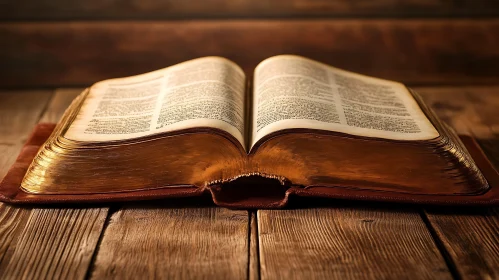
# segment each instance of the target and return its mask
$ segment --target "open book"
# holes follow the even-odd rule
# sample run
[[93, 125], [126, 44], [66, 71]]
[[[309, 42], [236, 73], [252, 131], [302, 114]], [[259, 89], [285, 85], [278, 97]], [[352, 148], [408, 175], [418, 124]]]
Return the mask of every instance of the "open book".
[[100, 193], [105, 197], [133, 197], [134, 192], [142, 195], [164, 189], [183, 189], [212, 190], [243, 177], [254, 176], [279, 180], [284, 189], [295, 188], [302, 192], [315, 187], [378, 191], [392, 193], [438, 195], [479, 195], [490, 189], [487, 181], [460, 140], [432, 114], [417, 95], [400, 83], [369, 77], [339, 69], [298, 56], [282, 55], [263, 60], [255, 69], [253, 83], [249, 83], [243, 71], [235, 63], [220, 57], [200, 58], [142, 75], [99, 82], [83, 92], [73, 103], [51, 136], [38, 152], [21, 183], [21, 189], [36, 201], [36, 195], [64, 195], [67, 201], [83, 200]]

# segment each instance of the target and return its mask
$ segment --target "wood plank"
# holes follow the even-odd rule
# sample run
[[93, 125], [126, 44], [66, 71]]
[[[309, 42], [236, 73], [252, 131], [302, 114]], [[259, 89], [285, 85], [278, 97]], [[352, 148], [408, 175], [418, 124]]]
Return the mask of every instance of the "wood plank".
[[256, 212], [252, 211], [250, 214], [250, 233], [249, 240], [250, 244], [249, 251], [249, 271], [248, 280], [260, 280], [260, 267], [258, 239], [258, 225], [256, 216]]
[[263, 210], [258, 212], [261, 270], [261, 279], [404, 279], [409, 275], [415, 279], [452, 279], [451, 275], [430, 234], [417, 212], [413, 210], [392, 209], [352, 208], [344, 206], [340, 208], [324, 208], [289, 210]]
[[0, 37], [4, 43], [0, 45], [0, 86], [14, 87], [21, 86], [86, 85], [107, 78], [137, 74], [162, 68], [193, 58], [210, 55], [219, 55], [233, 60], [250, 73], [261, 60], [274, 55], [285, 53], [298, 54], [349, 70], [379, 77], [401, 81], [410, 84], [468, 84], [497, 83], [499, 68], [499, 19], [479, 20], [460, 19], [456, 20], [391, 20], [372, 19], [368, 20], [236, 20], [152, 21], [86, 22], [0, 23]]
[[[0, 91], [0, 178], [3, 178], [17, 157], [33, 126], [37, 122], [50, 99], [52, 95], [52, 91], [48, 90], [42, 91]], [[6, 253], [12, 241], [16, 239], [17, 235], [17, 231], [21, 230], [24, 225], [29, 214], [29, 210], [13, 207], [0, 203], [0, 264], [4, 261]]]
[[459, 134], [463, 134], [475, 136], [480, 140], [493, 140], [499, 137], [499, 117], [497, 117], [497, 109], [499, 106], [499, 86], [465, 86], [463, 87], [416, 87], [415, 89], [438, 115], [442, 119], [455, 129]]
[[[27, 278], [72, 279], [83, 279], [87, 271], [106, 219], [108, 208], [74, 208], [70, 209], [48, 208], [39, 208], [33, 209], [10, 206], [3, 204], [0, 208], [0, 237], [5, 237], [5, 242], [0, 248], [0, 269], [4, 278], [13, 279]], [[57, 90], [45, 113], [41, 118], [42, 122], [57, 122], [68, 105], [81, 90]], [[20, 100], [11, 104], [22, 112], [26, 108], [30, 108], [29, 102], [38, 102], [34, 95], [32, 98]], [[10, 94], [11, 98], [22, 98], [21, 94]], [[32, 128], [34, 123], [22, 123]], [[40, 118], [40, 112], [36, 115]]]
[[42, 208], [33, 209], [26, 226], [20, 235], [16, 244], [8, 250], [13, 252], [6, 257], [6, 261], [0, 267], [4, 277], [11, 279], [84, 279], [89, 266], [107, 215], [107, 208]]
[[499, 208], [456, 209], [458, 208], [447, 209], [427, 208], [426, 213], [428, 219], [436, 234], [442, 243], [460, 276], [463, 279], [495, 279], [499, 278]]
[[0, 144], [7, 145], [16, 145], [24, 143], [31, 132], [34, 125], [39, 120], [41, 115], [52, 95], [52, 90], [32, 90], [28, 91], [0, 91]]
[[372, 0], [368, 1], [358, 0], [276, 0], [270, 1], [234, 0], [210, 0], [172, 1], [150, 0], [146, 2], [138, 0], [103, 1], [93, 0], [78, 0], [69, 2], [61, 0], [41, 1], [19, 0], [3, 0], [0, 12], [0, 20], [18, 20], [89, 19], [176, 19], [199, 18], [284, 17], [341, 17], [366, 16], [370, 17], [439, 16], [491, 16], [499, 14], [499, 6], [497, 1], [483, 0], [427, 0], [423, 1], [405, 0]]
[[7, 262], [6, 254], [10, 245], [16, 240], [18, 236], [18, 232], [20, 232], [25, 224], [30, 212], [27, 210], [15, 207], [12, 207], [4, 203], [0, 203], [0, 264], [0, 269], [2, 263]]
[[249, 224], [247, 211], [234, 211], [222, 208], [207, 207], [199, 208], [185, 208], [185, 204], [181, 204], [184, 208], [162, 208], [160, 203], [154, 204], [149, 203], [140, 205], [132, 205], [125, 207], [114, 213], [104, 234], [91, 276], [94, 279], [132, 279], [136, 278], [183, 279], [247, 279], [248, 259], [248, 236]]
[[[428, 220], [436, 235], [447, 252], [457, 272], [462, 279], [494, 279], [499, 278], [499, 208], [448, 208], [444, 209], [433, 207], [425, 211]], [[486, 143], [484, 150], [489, 158], [499, 168], [499, 124], [499, 116], [496, 111], [499, 106], [499, 87], [470, 87], [466, 88], [443, 88], [437, 89], [427, 88], [419, 89], [438, 115], [445, 118], [450, 124], [456, 127], [459, 132], [473, 135], [479, 138], [481, 143]]]

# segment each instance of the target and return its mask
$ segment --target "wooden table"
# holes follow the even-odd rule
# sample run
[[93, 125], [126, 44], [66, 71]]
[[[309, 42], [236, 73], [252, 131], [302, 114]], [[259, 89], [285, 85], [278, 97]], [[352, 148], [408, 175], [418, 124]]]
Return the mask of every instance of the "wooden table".
[[[312, 279], [382, 278], [397, 279], [415, 278], [428, 279], [499, 279], [499, 208], [444, 208], [378, 204], [332, 200], [311, 201], [315, 208], [248, 211], [219, 208], [196, 199], [183, 199], [152, 202], [100, 205], [89, 208], [79, 205], [69, 208], [44, 207], [40, 208], [24, 208], [0, 204], [0, 274], [3, 279], [32, 278], [64, 279], [141, 278], [283, 279], [292, 278]], [[499, 167], [499, 86], [478, 87], [450, 87], [416, 88], [444, 120], [453, 126], [460, 133], [475, 135], [491, 160]], [[0, 93], [0, 177], [4, 177], [36, 122], [56, 122], [64, 110], [81, 89], [48, 90], [4, 91]]]

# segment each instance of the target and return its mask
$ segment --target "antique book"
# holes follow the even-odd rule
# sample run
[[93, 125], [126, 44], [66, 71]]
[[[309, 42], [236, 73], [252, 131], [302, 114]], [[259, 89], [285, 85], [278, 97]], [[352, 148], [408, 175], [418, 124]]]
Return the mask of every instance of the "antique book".
[[497, 196], [492, 187], [497, 181], [497, 174], [473, 143], [467, 145], [434, 115], [417, 94], [400, 83], [366, 76], [346, 71], [305, 58], [291, 55], [280, 55], [263, 60], [253, 72], [253, 83], [249, 83], [240, 67], [229, 60], [219, 57], [200, 58], [138, 76], [100, 81], [84, 91], [70, 106], [58, 126], [41, 125], [13, 167], [0, 186], [1, 200], [15, 202], [56, 202], [129, 200], [201, 195], [210, 192], [219, 205], [241, 207], [275, 207], [284, 205], [289, 195], [314, 196], [426, 203], [496, 203]]

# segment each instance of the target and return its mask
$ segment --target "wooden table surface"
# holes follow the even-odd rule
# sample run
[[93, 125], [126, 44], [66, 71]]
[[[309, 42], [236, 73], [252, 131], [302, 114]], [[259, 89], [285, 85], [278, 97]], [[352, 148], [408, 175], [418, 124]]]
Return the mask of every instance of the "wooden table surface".
[[[499, 208], [444, 208], [329, 200], [307, 201], [308, 208], [250, 211], [230, 210], [213, 206], [204, 199], [177, 199], [151, 202], [99, 205], [90, 208], [83, 205], [75, 205], [71, 208], [42, 207], [38, 208], [25, 208], [0, 204], [0, 273], [3, 279], [32, 278], [38, 279], [169, 278], [254, 279], [318, 278], [329, 279], [367, 278], [412, 279], [499, 279]], [[499, 86], [477, 86], [473, 87], [436, 87], [416, 88], [443, 119], [462, 134], [471, 134], [477, 137], [489, 158], [499, 167]], [[0, 91], [0, 177], [4, 176], [36, 122], [56, 122], [71, 101], [82, 89]]]

